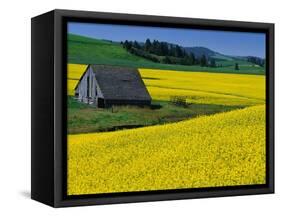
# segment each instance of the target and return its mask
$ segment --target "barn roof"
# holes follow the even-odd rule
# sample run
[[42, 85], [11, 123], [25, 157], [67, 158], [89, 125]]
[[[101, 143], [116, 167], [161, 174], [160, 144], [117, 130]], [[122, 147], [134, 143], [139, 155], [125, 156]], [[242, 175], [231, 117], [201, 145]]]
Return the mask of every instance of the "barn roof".
[[92, 68], [95, 74], [97, 82], [102, 92], [105, 99], [120, 100], [152, 100], [148, 92], [139, 72], [136, 68], [122, 67], [118, 66], [102, 65], [90, 65]]

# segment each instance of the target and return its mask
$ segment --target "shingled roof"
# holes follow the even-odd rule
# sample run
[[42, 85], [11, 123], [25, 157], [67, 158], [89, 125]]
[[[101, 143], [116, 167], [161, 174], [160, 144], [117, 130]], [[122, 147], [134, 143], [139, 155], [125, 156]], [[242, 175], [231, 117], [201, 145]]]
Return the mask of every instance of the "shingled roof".
[[121, 67], [117, 66], [101, 65], [90, 65], [92, 68], [99, 86], [105, 99], [118, 100], [152, 100], [141, 77], [139, 71], [135, 68]]

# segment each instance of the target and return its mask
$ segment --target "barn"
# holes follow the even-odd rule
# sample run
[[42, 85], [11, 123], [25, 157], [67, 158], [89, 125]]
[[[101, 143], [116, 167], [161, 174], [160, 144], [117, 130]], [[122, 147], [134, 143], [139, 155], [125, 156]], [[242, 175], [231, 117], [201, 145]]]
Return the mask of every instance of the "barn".
[[87, 69], [86, 69], [75, 88], [75, 95], [78, 100], [82, 102], [87, 103], [100, 108], [105, 108], [112, 107], [112, 105], [125, 105], [148, 106], [151, 104], [151, 97], [140, 75], [139, 71], [135, 68], [121, 67], [117, 66], [101, 65], [88, 65]]

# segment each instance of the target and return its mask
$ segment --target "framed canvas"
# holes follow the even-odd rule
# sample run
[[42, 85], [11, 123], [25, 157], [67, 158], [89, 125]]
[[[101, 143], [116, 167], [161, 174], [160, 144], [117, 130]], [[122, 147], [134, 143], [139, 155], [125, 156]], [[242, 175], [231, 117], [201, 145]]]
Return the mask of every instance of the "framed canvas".
[[31, 199], [56, 207], [198, 198], [274, 193], [274, 24], [262, 23], [151, 16], [63, 10], [55, 10], [45, 14], [32, 18], [32, 170]]

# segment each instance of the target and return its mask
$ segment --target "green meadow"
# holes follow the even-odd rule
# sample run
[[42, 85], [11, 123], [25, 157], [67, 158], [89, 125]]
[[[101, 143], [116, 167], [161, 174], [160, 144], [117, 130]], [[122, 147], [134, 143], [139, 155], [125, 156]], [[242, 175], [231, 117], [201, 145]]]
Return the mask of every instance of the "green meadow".
[[[183, 71], [192, 71], [224, 73], [247, 74], [264, 74], [264, 67], [257, 66], [250, 63], [244, 60], [232, 58], [221, 55], [215, 56], [216, 62], [222, 66], [220, 67], [202, 67], [198, 65], [187, 66], [183, 65], [167, 64], [153, 62], [144, 58], [134, 55], [128, 52], [124, 49], [120, 43], [103, 40], [96, 39], [70, 34], [68, 34], [68, 63], [83, 64], [103, 64], [112, 65], [127, 66], [139, 68], [161, 69]], [[239, 70], [235, 70], [234, 66], [237, 62], [239, 65]]]

